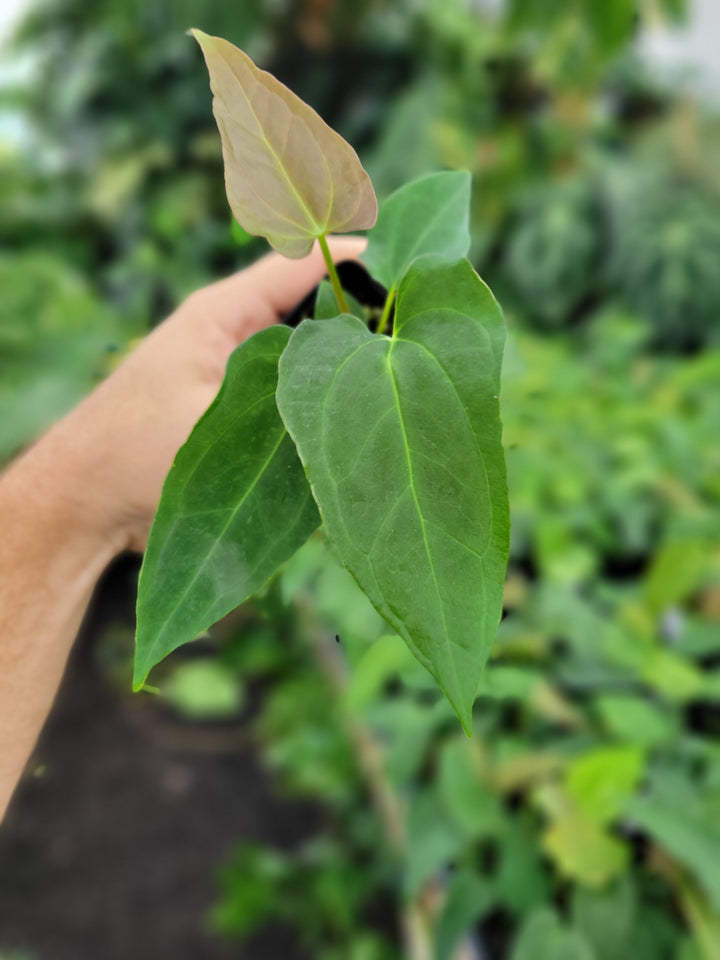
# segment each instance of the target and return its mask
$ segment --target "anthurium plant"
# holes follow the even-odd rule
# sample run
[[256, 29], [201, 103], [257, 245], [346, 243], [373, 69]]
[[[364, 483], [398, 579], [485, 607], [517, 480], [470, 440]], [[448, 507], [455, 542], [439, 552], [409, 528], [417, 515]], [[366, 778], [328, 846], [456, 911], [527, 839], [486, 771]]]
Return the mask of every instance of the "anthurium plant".
[[[476, 688], [500, 618], [509, 536], [508, 505], [498, 397], [505, 328], [498, 302], [468, 262], [470, 174], [441, 172], [401, 187], [378, 211], [373, 187], [354, 150], [306, 104], [229, 42], [194, 30], [209, 69], [215, 114], [222, 140], [228, 198], [237, 223], [288, 257], [304, 257], [317, 240], [325, 256], [330, 282], [319, 289], [314, 316], [293, 330], [280, 324], [251, 336], [231, 357], [223, 387], [178, 454], [165, 484], [140, 576], [134, 688], [141, 688], [151, 668], [177, 646], [191, 640], [257, 591], [321, 524], [341, 559], [380, 614], [437, 680], [469, 734]], [[372, 315], [345, 293], [328, 249], [326, 235], [369, 230], [364, 264], [388, 292], [381, 316]]]

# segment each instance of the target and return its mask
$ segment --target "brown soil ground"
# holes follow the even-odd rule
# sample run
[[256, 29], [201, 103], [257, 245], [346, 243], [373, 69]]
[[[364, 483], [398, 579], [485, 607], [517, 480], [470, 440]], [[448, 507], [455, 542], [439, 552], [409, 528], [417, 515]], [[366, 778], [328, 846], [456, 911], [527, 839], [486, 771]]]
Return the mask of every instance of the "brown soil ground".
[[250, 838], [282, 848], [291, 848], [319, 826], [319, 812], [283, 801], [273, 789], [248, 741], [244, 726], [191, 726], [164, 716], [147, 696], [133, 697], [115, 690], [95, 665], [94, 642], [108, 623], [131, 621], [137, 570], [136, 560], [121, 560], [106, 576], [71, 661], [58, 699], [0, 834], [0, 959], [60, 960], [302, 960], [289, 931], [270, 930], [245, 947], [223, 941], [208, 929], [207, 914], [218, 893], [213, 874], [238, 841]]

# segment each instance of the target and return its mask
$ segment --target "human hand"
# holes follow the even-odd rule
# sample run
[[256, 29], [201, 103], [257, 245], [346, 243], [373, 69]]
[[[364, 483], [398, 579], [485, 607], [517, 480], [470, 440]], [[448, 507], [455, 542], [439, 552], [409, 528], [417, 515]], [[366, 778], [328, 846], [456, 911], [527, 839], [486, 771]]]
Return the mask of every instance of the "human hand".
[[[326, 272], [318, 247], [305, 259], [292, 261], [273, 253], [243, 272], [195, 293], [144, 340], [105, 382], [47, 433], [0, 476], [0, 686], [0, 820], [55, 695], [70, 650], [98, 577], [115, 554], [127, 548], [143, 550], [165, 478], [177, 451], [220, 388], [230, 353], [248, 336], [277, 321], [311, 290]], [[329, 242], [334, 259], [356, 258], [364, 248], [364, 239], [337, 238]]]
[[[317, 244], [308, 257], [293, 261], [272, 253], [247, 269], [192, 294], [128, 356], [115, 372], [42, 440], [45, 445], [56, 445], [55, 463], [72, 465], [73, 501], [82, 503], [86, 521], [112, 542], [115, 551], [144, 548], [164, 481], [177, 451], [219, 390], [230, 353], [253, 333], [278, 321], [318, 283], [327, 270]], [[329, 245], [334, 260], [357, 258], [366, 245], [363, 238], [330, 238]]]

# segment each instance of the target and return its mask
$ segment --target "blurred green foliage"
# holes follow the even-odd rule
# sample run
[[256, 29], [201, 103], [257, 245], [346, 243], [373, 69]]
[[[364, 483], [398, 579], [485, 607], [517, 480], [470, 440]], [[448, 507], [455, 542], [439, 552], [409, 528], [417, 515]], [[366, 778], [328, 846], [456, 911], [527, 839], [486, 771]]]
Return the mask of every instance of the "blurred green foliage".
[[[243, 936], [269, 918], [295, 924], [311, 956], [332, 957], [373, 929], [374, 903], [392, 898], [405, 905], [430, 899], [435, 956], [452, 956], [451, 948], [472, 929], [502, 945], [492, 956], [549, 956], [678, 958], [716, 922], [720, 903], [717, 823], [720, 810], [720, 751], [718, 744], [720, 634], [707, 610], [718, 600], [720, 561], [716, 538], [670, 540], [656, 550], [658, 560], [638, 574], [619, 568], [578, 580], [527, 573], [538, 557], [532, 544], [517, 554], [508, 580], [505, 617], [476, 706], [473, 740], [467, 741], [426, 673], [384, 627], [322, 539], [313, 539], [289, 564], [259, 606], [276, 630], [263, 636], [264, 664], [258, 664], [250, 631], [241, 632], [229, 645], [236, 668], [245, 679], [271, 681], [253, 725], [266, 762], [293, 795], [323, 799], [332, 815], [319, 864], [313, 838], [297, 857], [244, 847], [223, 873], [223, 898], [213, 918], [220, 929]], [[270, 856], [276, 870], [262, 909], [248, 915], [253, 858]], [[402, 812], [404, 839], [397, 851], [383, 806], [389, 796]], [[347, 929], [335, 928], [335, 897], [353, 908]], [[395, 942], [394, 930], [379, 925], [385, 939], [368, 956], [385, 956]], [[309, 892], [332, 875], [332, 903]], [[600, 541], [592, 547], [598, 570], [612, 559]], [[380, 766], [368, 761], [368, 739], [379, 750]], [[300, 904], [286, 893], [294, 883], [304, 891]], [[511, 495], [523, 478], [510, 466]], [[678, 586], [677, 569], [695, 571]], [[701, 909], [690, 909], [687, 884]], [[556, 468], [563, 472], [563, 453], [555, 451]], [[669, 552], [676, 562], [662, 571]]]
[[80, 273], [40, 248], [17, 253], [0, 253], [0, 287], [3, 291], [0, 309], [0, 459], [5, 459], [46, 426], [48, 415], [60, 415], [75, 405], [108, 370], [112, 353], [118, 349], [119, 326], [116, 315], [98, 297]]
[[16, 44], [34, 60], [31, 83], [3, 93], [4, 109], [24, 118], [23, 139], [0, 149], [0, 457], [7, 458], [89, 389], [131, 342], [192, 288], [256, 257], [264, 247], [231, 227], [204, 68], [184, 29], [194, 25], [237, 42], [306, 99], [359, 149], [380, 194], [434, 167], [468, 168], [474, 176], [473, 258], [504, 303], [510, 330], [502, 401], [514, 531], [503, 621], [476, 707], [473, 739], [467, 741], [426, 675], [373, 611], [321, 539], [312, 539], [254, 605], [237, 635], [216, 640], [217, 659], [170, 663], [158, 682], [175, 710], [222, 722], [244, 709], [265, 762], [290, 794], [313, 798], [326, 808], [327, 829], [291, 855], [247, 843], [222, 869], [212, 923], [227, 935], [245, 938], [264, 923], [289, 924], [316, 960], [391, 960], [403, 954], [401, 929], [419, 929], [437, 960], [449, 960], [468, 937], [493, 960], [717, 960], [720, 955], [720, 463], [718, 157], [718, 120], [650, 77], [631, 51], [639, 25], [683, 16], [681, 1], [511, 0], [492, 14], [464, 0], [260, 3], [43, 0], [24, 21]]

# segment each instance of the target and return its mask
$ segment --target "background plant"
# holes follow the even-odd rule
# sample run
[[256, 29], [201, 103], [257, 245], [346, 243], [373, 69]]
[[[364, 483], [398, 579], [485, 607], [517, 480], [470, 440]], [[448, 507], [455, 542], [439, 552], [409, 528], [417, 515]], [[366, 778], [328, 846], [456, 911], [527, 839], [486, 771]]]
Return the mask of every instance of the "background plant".
[[[718, 194], [716, 120], [633, 63], [630, 20], [616, 32], [578, 18], [581, 4], [543, 6], [538, 17], [520, 2], [490, 23], [463, 4], [332, 4], [329, 20], [305, 4], [268, 11], [245, 5], [244, 23], [214, 7], [179, 12], [176, 5], [81, 4], [64, 0], [35, 15], [23, 36], [46, 60], [33, 89], [14, 95], [39, 120], [41, 150], [5, 152], [0, 236], [10, 262], [4, 299], [22, 304], [2, 325], [15, 345], [2, 348], [6, 456], [58, 409], [54, 399], [24, 428], [30, 375], [11, 383], [9, 369], [35, 369], [38, 344], [21, 336], [52, 303], [58, 331], [71, 341], [89, 303], [108, 313], [108, 332], [81, 365], [57, 363], [58, 376], [78, 394], [114, 360], [104, 347], [126, 343], [193, 286], [258, 254], [254, 240], [239, 248], [230, 233], [203, 69], [183, 32], [193, 21], [240, 44], [318, 109], [358, 150], [382, 196], [414, 176], [445, 165], [473, 170], [473, 261], [500, 294], [510, 329], [502, 394], [513, 525], [506, 611], [468, 743], [430, 684], [355, 591], [326, 547], [314, 540], [260, 600], [190, 657], [169, 663], [167, 685], [178, 710], [187, 702], [173, 673], [209, 656], [214, 667], [200, 670], [192, 699], [234, 718], [241, 697], [263, 761], [290, 795], [314, 798], [324, 809], [324, 827], [296, 857], [246, 841], [219, 871], [215, 927], [242, 940], [261, 924], [291, 924], [312, 956], [401, 957], [401, 929], [423, 930], [441, 957], [469, 934], [494, 959], [536, 956], [538, 940], [563, 957], [697, 959], [717, 958], [718, 686], [718, 354], [713, 345], [717, 300], [704, 264], [715, 243], [711, 217]], [[128, 688], [131, 646], [107, 640], [101, 657]], [[389, 795], [408, 839], [394, 851], [386, 803]], [[560, 250], [576, 259], [571, 291]], [[547, 250], [547, 259], [512, 255], [522, 248]], [[38, 282], [38, 255], [54, 264]], [[666, 253], [665, 226], [682, 256]], [[47, 143], [58, 160], [46, 169]]]

